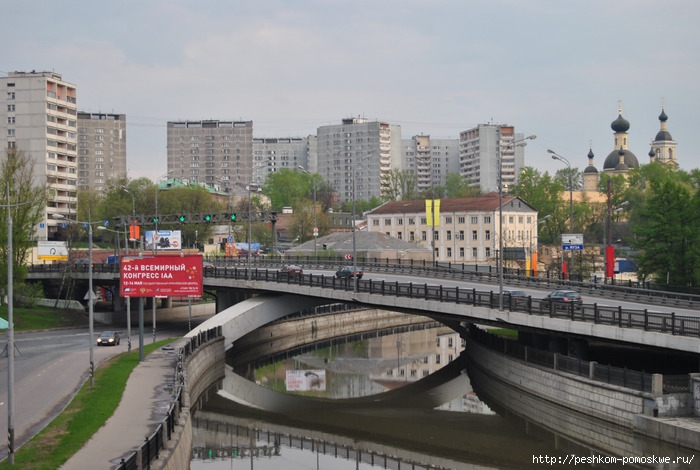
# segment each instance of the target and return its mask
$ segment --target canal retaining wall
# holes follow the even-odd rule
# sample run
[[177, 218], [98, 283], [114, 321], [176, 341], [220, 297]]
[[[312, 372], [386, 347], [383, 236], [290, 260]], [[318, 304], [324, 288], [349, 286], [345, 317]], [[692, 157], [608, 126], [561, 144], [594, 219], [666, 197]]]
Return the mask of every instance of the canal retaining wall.
[[156, 461], [152, 462], [150, 468], [157, 470], [178, 470], [189, 467], [192, 455], [193, 434], [191, 417], [193, 408], [199, 398], [213, 383], [223, 379], [225, 372], [225, 339], [221, 337], [205, 344], [197, 349], [184, 361], [183, 372], [182, 406], [173, 435]]
[[[661, 396], [589, 379], [585, 377], [556, 370], [546, 369], [498, 352], [467, 338], [466, 352], [470, 360], [470, 375], [474, 373], [479, 382], [479, 376], [501, 384], [502, 388], [492, 386], [490, 393], [499, 401], [499, 394], [505, 393], [505, 388], [520, 391], [581, 414], [631, 431], [676, 445], [681, 445], [694, 450], [700, 450], [700, 426], [692, 421], [689, 426], [683, 417], [673, 416], [659, 419], [659, 406], [668, 400]], [[605, 442], [604, 426], [580, 427], [581, 421], [570, 423], [591, 442]], [[556, 414], [543, 412], [533, 415], [539, 424], [552, 429], [561, 429], [562, 423]], [[672, 401], [677, 401], [677, 395], [672, 395]], [[524, 406], [520, 410], [529, 409]], [[611, 433], [615, 432], [611, 426]]]

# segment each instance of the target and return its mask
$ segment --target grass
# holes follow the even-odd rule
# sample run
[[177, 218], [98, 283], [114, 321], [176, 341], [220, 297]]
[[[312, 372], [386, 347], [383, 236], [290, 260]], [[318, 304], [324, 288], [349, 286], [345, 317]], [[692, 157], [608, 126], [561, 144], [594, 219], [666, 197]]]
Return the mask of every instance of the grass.
[[[39, 433], [15, 452], [14, 465], [10, 465], [6, 459], [0, 463], [0, 470], [19, 468], [31, 470], [55, 470], [61, 466], [89, 440], [115, 411], [122, 397], [128, 378], [133, 370], [139, 363], [139, 351], [136, 349], [129, 353], [121, 353], [97, 367], [93, 386], [87, 381], [64, 411]], [[19, 330], [47, 329], [68, 326], [84, 326], [87, 322], [84, 312], [40, 307], [13, 308], [15, 328]], [[144, 352], [147, 354], [175, 340], [167, 339], [152, 344], [144, 345]], [[0, 306], [0, 316], [7, 319], [7, 306]]]
[[[13, 306], [13, 316], [15, 331], [24, 331], [46, 329], [51, 329], [63, 327], [78, 327], [87, 325], [88, 321], [87, 314], [81, 310], [72, 310], [56, 309], [49, 307], [38, 306], [27, 308]], [[0, 306], [0, 317], [7, 320], [8, 311], [7, 304]]]

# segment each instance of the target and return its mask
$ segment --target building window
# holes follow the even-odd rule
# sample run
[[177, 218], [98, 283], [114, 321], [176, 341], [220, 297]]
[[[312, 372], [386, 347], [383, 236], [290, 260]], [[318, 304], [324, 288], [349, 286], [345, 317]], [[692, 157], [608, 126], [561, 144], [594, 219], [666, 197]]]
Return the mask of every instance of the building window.
[[464, 216], [460, 216], [459, 218], [458, 216], [458, 223], [460, 224], [464, 224], [466, 219]]
[[402, 240], [402, 232], [398, 232], [397, 234], [397, 238], [400, 240]]
[[413, 242], [415, 239], [415, 235], [414, 231], [410, 231], [409, 234], [409, 241]]
[[451, 247], [447, 247], [446, 252], [446, 256], [449, 258], [453, 257], [452, 256], [452, 249]]
[[373, 226], [379, 226], [379, 219], [373, 219]]
[[452, 222], [452, 217], [445, 217], [445, 223], [447, 224], [451, 224]]
[[477, 257], [477, 249], [478, 248], [474, 247], [472, 249], [472, 257], [476, 259]]
[[486, 230], [485, 233], [485, 240], [489, 240], [491, 239], [490, 234], [490, 230]]
[[472, 238], [470, 239], [474, 240], [478, 240], [478, 237], [477, 232], [478, 231], [474, 230], [472, 232]]
[[389, 226], [393, 225], [391, 223], [391, 219], [389, 218], [385, 218], [384, 220], [384, 224], [385, 226]]
[[490, 258], [491, 256], [491, 251], [490, 247], [486, 247], [485, 250], [485, 254], [487, 258]]
[[489, 216], [484, 216], [484, 223], [486, 224], [490, 224], [491, 222], [491, 217]]
[[478, 217], [476, 216], [472, 216], [471, 219], [471, 223], [473, 224], [477, 224], [478, 222]]
[[420, 222], [423, 225], [427, 224], [427, 218], [425, 217], [421, 217]]
[[411, 225], [415, 225], [415, 218], [412, 217], [408, 219], [408, 224]]
[[460, 258], [464, 258], [465, 254], [465, 250], [464, 247], [460, 247], [459, 250], [459, 256]]
[[422, 241], [426, 241], [427, 239], [427, 233], [426, 231], [422, 231], [421, 234]]
[[433, 240], [438, 241], [439, 239], [439, 231], [435, 230], [433, 236]]
[[464, 240], [465, 238], [465, 232], [462, 230], [460, 230], [459, 233], [458, 240]]
[[397, 225], [403, 225], [403, 219], [399, 219], [401, 218], [397, 219]]
[[447, 241], [452, 240], [452, 233], [449, 229], [447, 232], [446, 230], [446, 239], [449, 240]]

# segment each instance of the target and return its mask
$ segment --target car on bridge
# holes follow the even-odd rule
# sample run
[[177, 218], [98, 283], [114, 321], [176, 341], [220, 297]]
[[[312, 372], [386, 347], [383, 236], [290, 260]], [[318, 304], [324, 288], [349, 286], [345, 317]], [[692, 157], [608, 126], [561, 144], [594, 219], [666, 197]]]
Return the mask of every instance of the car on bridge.
[[289, 265], [284, 265], [279, 271], [280, 275], [284, 277], [295, 278], [303, 275], [303, 268], [298, 265], [291, 264]]
[[[363, 272], [362, 268], [358, 267], [349, 266], [345, 266], [336, 271], [336, 277], [340, 279], [341, 278], [346, 278], [357, 277], [357, 279], [361, 279], [363, 276]], [[356, 273], [355, 271], [356, 268]]]
[[583, 301], [580, 293], [576, 291], [559, 289], [550, 293], [542, 299], [541, 303], [542, 307], [547, 308], [552, 307], [556, 309], [569, 309], [571, 304], [573, 304], [573, 308], [577, 310], [581, 310]]
[[503, 289], [503, 294], [506, 301], [510, 301], [514, 307], [528, 306], [527, 305], [529, 297], [527, 293], [521, 290], [513, 289]]

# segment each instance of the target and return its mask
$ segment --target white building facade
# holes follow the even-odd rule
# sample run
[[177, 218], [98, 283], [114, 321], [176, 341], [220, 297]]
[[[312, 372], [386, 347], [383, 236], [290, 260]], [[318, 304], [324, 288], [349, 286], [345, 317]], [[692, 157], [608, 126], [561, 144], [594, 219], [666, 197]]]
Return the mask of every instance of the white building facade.
[[309, 168], [309, 161], [310, 141], [315, 141], [315, 136], [311, 136], [306, 138], [293, 138], [289, 137], [277, 138], [257, 138], [253, 139], [253, 175], [252, 182], [258, 185], [262, 185], [269, 174], [285, 169], [293, 170], [301, 167], [310, 172]]
[[499, 223], [499, 200], [497, 192], [478, 197], [435, 200], [436, 207], [434, 224], [430, 216], [433, 200], [396, 201], [388, 202], [367, 214], [367, 226], [369, 231], [376, 231], [434, 250], [435, 261], [474, 264], [496, 264], [500, 247], [499, 237], [502, 236], [506, 267], [514, 267], [522, 260], [523, 264], [537, 248], [537, 212], [520, 198], [509, 196], [503, 196], [502, 223]]
[[59, 221], [51, 217], [56, 213], [67, 218], [74, 218], [77, 211], [78, 165], [77, 143], [78, 133], [77, 87], [63, 80], [62, 75], [54, 72], [33, 72], [11, 72], [5, 77], [0, 77], [0, 145], [3, 159], [7, 148], [14, 148], [22, 152], [32, 160], [35, 184], [47, 188], [49, 193], [49, 200], [46, 207], [44, 220], [36, 229], [35, 235], [38, 240], [48, 240], [57, 229]]

